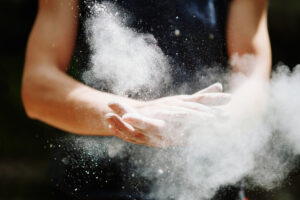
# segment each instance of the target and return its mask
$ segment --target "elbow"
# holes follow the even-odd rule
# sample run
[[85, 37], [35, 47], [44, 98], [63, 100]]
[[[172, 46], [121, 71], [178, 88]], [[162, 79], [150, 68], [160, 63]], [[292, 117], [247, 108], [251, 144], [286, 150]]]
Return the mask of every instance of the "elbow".
[[29, 118], [34, 119], [35, 119], [35, 116], [33, 107], [31, 101], [30, 103], [30, 98], [28, 92], [24, 89], [23, 88], [21, 94], [23, 106], [26, 114]]
[[22, 86], [21, 93], [21, 97], [24, 109], [27, 116], [32, 119], [36, 119], [37, 117], [36, 108], [35, 110], [34, 96], [31, 86], [27, 83], [24, 83], [23, 81]]

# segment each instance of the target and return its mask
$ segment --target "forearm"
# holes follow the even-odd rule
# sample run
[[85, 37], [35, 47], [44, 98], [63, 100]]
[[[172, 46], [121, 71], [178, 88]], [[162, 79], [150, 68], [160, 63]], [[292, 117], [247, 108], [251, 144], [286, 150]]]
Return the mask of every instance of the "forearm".
[[[268, 0], [233, 0], [230, 7], [227, 26], [227, 38], [228, 54], [230, 58], [230, 62], [232, 71], [231, 83], [230, 86], [232, 95], [232, 101], [230, 104], [230, 110], [233, 115], [239, 117], [252, 116], [256, 116], [263, 113], [266, 106], [268, 81], [270, 76], [271, 64], [271, 49], [267, 26], [267, 14]], [[243, 20], [239, 17], [243, 15]]]
[[[266, 108], [266, 104], [268, 96], [268, 91], [269, 73], [264, 69], [269, 68], [264, 65], [271, 65], [267, 57], [266, 60], [255, 60], [255, 56], [251, 56], [251, 60], [254, 62], [249, 62], [249, 60], [242, 60], [246, 58], [240, 58], [245, 65], [249, 65], [253, 70], [247, 74], [240, 72], [232, 72], [231, 77], [230, 89], [232, 94], [232, 100], [228, 106], [234, 118], [243, 119], [251, 117], [257, 118], [263, 114]], [[240, 62], [240, 67], [244, 67], [242, 65]]]
[[106, 105], [111, 101], [121, 101], [127, 104], [136, 104], [139, 102], [129, 99], [98, 91], [87, 86], [73, 79], [62, 71], [55, 67], [45, 66], [29, 73], [24, 73], [22, 88], [22, 96], [26, 112], [32, 118], [40, 120], [46, 123], [69, 132], [77, 134], [90, 135], [114, 135], [105, 123], [104, 117], [106, 113], [111, 112], [110, 108]]

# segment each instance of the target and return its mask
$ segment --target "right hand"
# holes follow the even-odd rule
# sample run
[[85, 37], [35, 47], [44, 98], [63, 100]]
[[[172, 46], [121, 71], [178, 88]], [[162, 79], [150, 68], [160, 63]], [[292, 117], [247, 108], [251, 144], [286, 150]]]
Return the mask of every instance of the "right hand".
[[216, 83], [192, 95], [181, 95], [166, 97], [142, 103], [134, 107], [130, 107], [119, 102], [113, 102], [108, 105], [115, 112], [106, 114], [106, 120], [109, 124], [111, 129], [117, 136], [128, 142], [149, 146], [162, 147], [180, 145], [184, 144], [189, 132], [186, 127], [201, 126], [205, 126], [209, 123], [213, 123], [218, 115], [224, 115], [221, 110], [214, 107], [226, 104], [230, 101], [230, 95], [222, 92], [222, 84]]

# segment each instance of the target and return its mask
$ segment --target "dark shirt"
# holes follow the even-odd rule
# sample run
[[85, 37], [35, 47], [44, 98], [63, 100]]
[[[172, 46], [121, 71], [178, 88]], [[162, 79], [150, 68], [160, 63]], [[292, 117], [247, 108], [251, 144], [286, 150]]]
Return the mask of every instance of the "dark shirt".
[[[172, 89], [184, 83], [189, 86], [190, 91], [184, 91], [189, 93], [194, 92], [218, 80], [221, 76], [212, 77], [208, 79], [208, 75], [215, 71], [218, 73], [227, 69], [227, 54], [225, 28], [227, 20], [227, 16], [229, 0], [164, 0], [160, 1], [156, 0], [115, 0], [111, 2], [119, 6], [130, 15], [130, 21], [129, 26], [133, 28], [138, 32], [149, 33], [153, 35], [157, 41], [158, 45], [167, 57], [172, 67], [172, 76], [173, 82], [169, 84]], [[89, 9], [86, 2], [94, 2], [93, 1], [81, 1], [80, 6], [81, 11], [79, 35], [74, 55], [77, 68], [74, 70], [80, 78], [80, 73], [86, 70], [89, 65], [90, 51], [87, 41], [84, 24], [86, 19], [90, 17]], [[100, 85], [97, 89], [106, 90], [105, 86], [101, 87], [101, 84], [95, 84], [90, 86]], [[180, 33], [176, 37], [176, 31]]]
[[[138, 32], [153, 34], [159, 46], [167, 57], [172, 67], [172, 77], [174, 81], [170, 84], [169, 88], [175, 88], [185, 82], [189, 89], [188, 94], [219, 80], [217, 78], [206, 81], [211, 72], [219, 73], [227, 69], [227, 61], [225, 31], [229, 1], [223, 0], [112, 0], [111, 2], [122, 8], [132, 16], [129, 26]], [[173, 163], [167, 159], [169, 153], [176, 153], [177, 149], [157, 149], [126, 143], [116, 138], [102, 137], [70, 136], [72, 137], [58, 143], [61, 147], [57, 149], [55, 157], [52, 163], [53, 177], [56, 199], [103, 199], [108, 200], [119, 199], [153, 199], [148, 195], [154, 182], [161, 179], [161, 184], [167, 184], [177, 188], [174, 184], [163, 179], [170, 173], [177, 173], [176, 171], [168, 170]], [[79, 32], [74, 53], [73, 60], [69, 73], [81, 81], [81, 74], [88, 68], [91, 51], [88, 45], [84, 29], [85, 20], [90, 17], [89, 6], [94, 1], [80, 1], [80, 15]], [[157, 169], [151, 169], [151, 163], [148, 155], [161, 155], [162, 151], [165, 155], [160, 167], [167, 173], [150, 179], [145, 176], [140, 175], [138, 168], [150, 170], [150, 174], [155, 174]], [[108, 155], [112, 148], [116, 148], [123, 145], [123, 154], [115, 156]], [[98, 88], [105, 91], [105, 86]]]

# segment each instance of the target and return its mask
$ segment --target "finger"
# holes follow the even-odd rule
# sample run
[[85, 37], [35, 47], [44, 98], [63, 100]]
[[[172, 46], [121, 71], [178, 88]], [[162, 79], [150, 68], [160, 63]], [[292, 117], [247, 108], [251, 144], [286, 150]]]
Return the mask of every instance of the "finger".
[[105, 119], [107, 122], [118, 130], [130, 133], [132, 132], [132, 134], [135, 130], [131, 125], [127, 123], [123, 120], [116, 114], [112, 113], [109, 113], [105, 115]]
[[166, 105], [171, 106], [178, 106], [188, 108], [196, 111], [200, 111], [205, 112], [212, 113], [212, 112], [211, 108], [205, 105], [194, 102], [186, 101], [191, 99], [191, 95], [182, 95], [180, 96], [176, 96], [180, 99], [173, 100], [168, 102]]
[[212, 109], [215, 114], [217, 118], [224, 120], [228, 120], [230, 117], [230, 113], [227, 111], [220, 108], [214, 107]]
[[201, 112], [214, 113], [214, 110], [211, 108], [205, 105], [193, 102], [184, 101], [180, 101], [182, 102], [178, 103], [178, 105], [183, 107], [186, 108]]
[[231, 98], [231, 95], [227, 93], [206, 93], [205, 95], [204, 93], [201, 102], [202, 104], [212, 106], [224, 105], [230, 102]]
[[182, 106], [164, 106], [161, 111], [157, 112], [158, 117], [164, 119], [168, 121], [174, 121], [172, 120], [178, 121], [176, 120], [182, 121], [183, 118], [199, 119], [208, 120], [206, 119], [211, 119], [215, 117], [213, 112], [200, 112], [193, 109], [181, 107]]
[[223, 87], [221, 83], [217, 82], [218, 83], [215, 83], [207, 87], [208, 88], [203, 89], [200, 91], [194, 94], [212, 93], [218, 93], [223, 91]]
[[152, 137], [150, 138], [145, 135], [141, 133], [134, 132], [129, 133], [129, 134], [119, 130], [120, 129], [115, 128], [113, 122], [112, 124], [108, 121], [111, 125], [109, 128], [116, 134], [116, 136], [127, 142], [129, 142], [135, 144], [143, 145], [153, 147], [161, 147], [162, 145], [161, 139], [158, 137]]
[[137, 143], [142, 144], [140, 143], [145, 143], [145, 141], [147, 138], [142, 134], [136, 132], [133, 134], [134, 133], [127, 134], [119, 130], [115, 127], [112, 124], [109, 128], [114, 132], [116, 136], [126, 141], [130, 141], [129, 142], [137, 144]]
[[159, 129], [163, 128], [165, 124], [165, 122], [161, 120], [151, 118], [143, 116], [139, 114], [135, 113], [128, 113], [123, 116], [123, 120], [128, 123], [137, 128], [148, 132], [159, 131]]
[[115, 135], [119, 137], [120, 133], [121, 134], [119, 130], [118, 130], [114, 127], [111, 125], [109, 127], [115, 134]]
[[110, 125], [110, 127], [109, 128], [113, 130], [116, 135], [120, 137], [121, 135], [123, 139], [124, 139], [143, 140], [147, 139], [149, 137], [147, 137], [142, 133], [137, 131], [129, 124], [124, 121], [117, 115], [112, 113], [107, 116], [107, 121]]
[[127, 134], [121, 131], [116, 130], [116, 136], [126, 141], [127, 142], [133, 143], [136, 144], [143, 144], [147, 143], [148, 138], [141, 134], [134, 134], [136, 135], [131, 134]]
[[231, 95], [227, 93], [207, 93], [203, 94], [193, 95], [187, 96], [183, 99], [184, 101], [195, 102], [210, 106], [214, 106], [223, 105], [229, 103], [231, 99]]
[[[141, 131], [139, 131], [134, 128], [129, 124], [119, 117], [119, 116], [115, 114], [111, 114], [107, 116], [107, 121], [112, 127], [113, 128], [117, 130], [118, 137], [120, 137], [124, 139], [125, 140], [133, 140], [139, 143], [143, 142], [144, 143], [145, 143], [150, 140], [154, 141], [161, 140], [161, 139], [162, 138], [155, 135], [148, 134], [142, 132], [144, 131], [150, 132], [150, 130], [145, 130], [138, 129]], [[148, 122], [155, 126], [159, 127], [163, 126], [161, 124], [162, 122], [157, 120], [157, 121]]]
[[125, 115], [124, 114], [129, 112], [133, 112], [133, 109], [130, 107], [119, 102], [109, 102], [108, 105], [115, 113], [121, 116]]
[[161, 132], [165, 125], [165, 122], [162, 120], [155, 119], [139, 115], [140, 114], [129, 113], [123, 116], [124, 121], [132, 125], [138, 132], [142, 132], [149, 140], [157, 142], [165, 140], [164, 139], [164, 138], [161, 134]]
[[[116, 130], [115, 129], [116, 136], [127, 142], [139, 145], [142, 145], [152, 147], [160, 147], [162, 146], [162, 142], [160, 142], [157, 140], [150, 139], [141, 134], [141, 137], [128, 137], [128, 135], [120, 131]], [[141, 138], [142, 137], [144, 138]]]

